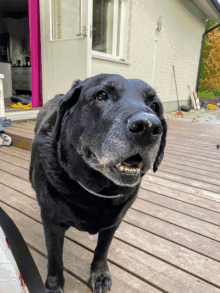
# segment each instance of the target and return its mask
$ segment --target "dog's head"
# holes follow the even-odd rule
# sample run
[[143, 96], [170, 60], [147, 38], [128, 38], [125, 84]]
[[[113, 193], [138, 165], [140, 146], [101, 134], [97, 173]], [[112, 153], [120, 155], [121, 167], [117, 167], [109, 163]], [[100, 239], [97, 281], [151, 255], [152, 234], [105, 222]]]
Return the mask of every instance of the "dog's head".
[[[107, 74], [102, 74], [87, 79], [84, 81], [76, 81], [71, 89], [65, 96], [61, 98], [58, 108], [57, 118], [54, 129], [54, 139], [58, 144], [60, 162], [63, 167], [69, 173], [70, 177], [78, 181], [82, 180], [82, 176], [77, 176], [82, 170], [86, 171], [89, 178], [90, 183], [101, 179], [103, 176], [118, 186], [133, 187], [139, 183], [143, 175], [152, 167], [154, 172], [156, 172], [163, 158], [164, 150], [166, 142], [167, 124], [163, 116], [163, 107], [156, 93], [149, 85], [142, 81], [137, 79], [126, 79], [119, 75]], [[86, 182], [80, 182], [88, 187]]]

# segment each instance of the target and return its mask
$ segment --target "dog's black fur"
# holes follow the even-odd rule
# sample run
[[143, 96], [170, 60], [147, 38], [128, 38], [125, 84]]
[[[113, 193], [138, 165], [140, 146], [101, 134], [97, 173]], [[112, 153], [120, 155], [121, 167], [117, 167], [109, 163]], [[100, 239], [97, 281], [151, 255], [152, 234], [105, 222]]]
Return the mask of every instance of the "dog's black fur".
[[[38, 115], [35, 131], [35, 138], [33, 142], [30, 170], [30, 180], [37, 195], [37, 199], [40, 206], [48, 253], [48, 274], [45, 286], [49, 292], [62, 292], [64, 284], [62, 254], [65, 231], [71, 226], [91, 234], [99, 233], [98, 242], [91, 267], [89, 286], [95, 292], [107, 292], [111, 286], [111, 279], [107, 263], [107, 253], [115, 232], [119, 226], [125, 214], [136, 198], [142, 177], [152, 166], [155, 173], [162, 160], [166, 141], [167, 124], [163, 116], [163, 107], [155, 91], [143, 81], [136, 79], [126, 79], [119, 75], [109, 74], [102, 74], [82, 81], [76, 81], [68, 93], [62, 97], [58, 95], [44, 105]], [[144, 164], [139, 174], [126, 173], [118, 171], [110, 171], [109, 168], [137, 154]], [[108, 196], [108, 198], [100, 198], [97, 194]], [[118, 194], [122, 196], [114, 198], [110, 197]]]

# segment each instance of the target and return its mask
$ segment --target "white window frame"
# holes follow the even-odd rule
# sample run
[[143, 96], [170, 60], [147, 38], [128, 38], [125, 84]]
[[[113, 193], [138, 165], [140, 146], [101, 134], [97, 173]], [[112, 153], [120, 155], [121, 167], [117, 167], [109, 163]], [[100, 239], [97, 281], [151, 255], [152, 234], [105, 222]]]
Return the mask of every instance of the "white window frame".
[[[117, 0], [113, 0], [114, 5], [114, 9], [113, 32], [112, 54], [105, 53], [93, 50], [92, 51], [92, 57], [103, 59], [116, 60], [121, 61], [125, 61], [126, 57], [126, 45], [128, 25], [128, 9], [130, 0]], [[119, 1], [121, 1], [121, 18], [120, 37], [119, 56], [116, 56], [117, 50], [117, 40], [118, 20], [118, 6]]]

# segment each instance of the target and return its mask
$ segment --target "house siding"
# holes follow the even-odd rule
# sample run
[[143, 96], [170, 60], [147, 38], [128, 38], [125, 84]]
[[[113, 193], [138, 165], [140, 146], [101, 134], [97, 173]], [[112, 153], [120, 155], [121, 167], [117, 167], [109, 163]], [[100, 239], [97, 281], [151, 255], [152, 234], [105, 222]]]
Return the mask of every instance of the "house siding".
[[[155, 1], [147, 0], [143, 1], [139, 0], [130, 0], [129, 5], [130, 18], [128, 22], [127, 51], [126, 60], [129, 64], [118, 63], [100, 59], [92, 58], [92, 75], [96, 75], [102, 73], [116, 73], [128, 78], [138, 78], [143, 80], [155, 88], [164, 105], [165, 111], [177, 110], [177, 97], [173, 69], [173, 64], [175, 67], [176, 81], [180, 105], [188, 103], [189, 97], [189, 85], [191, 90], [195, 90], [202, 36], [205, 29], [205, 15], [188, 0], [177, 1], [171, 0], [159, 0]], [[163, 24], [160, 32], [156, 33], [157, 21], [160, 16]], [[154, 66], [155, 40], [157, 34], [155, 65]], [[154, 78], [152, 80], [153, 74], [153, 67], [154, 67]]]

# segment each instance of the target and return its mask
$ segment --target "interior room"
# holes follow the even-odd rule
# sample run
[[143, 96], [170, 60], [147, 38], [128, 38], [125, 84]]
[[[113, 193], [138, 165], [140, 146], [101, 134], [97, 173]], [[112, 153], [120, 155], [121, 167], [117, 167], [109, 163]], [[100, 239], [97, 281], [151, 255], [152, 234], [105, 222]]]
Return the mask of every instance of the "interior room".
[[[17, 111], [31, 108], [31, 73], [30, 50], [29, 24], [28, 7], [28, 0], [12, 0], [5, 2], [4, 0], [0, 0], [0, 73], [4, 75], [3, 86], [4, 93], [5, 111]], [[22, 104], [17, 103], [16, 97], [20, 97]]]

